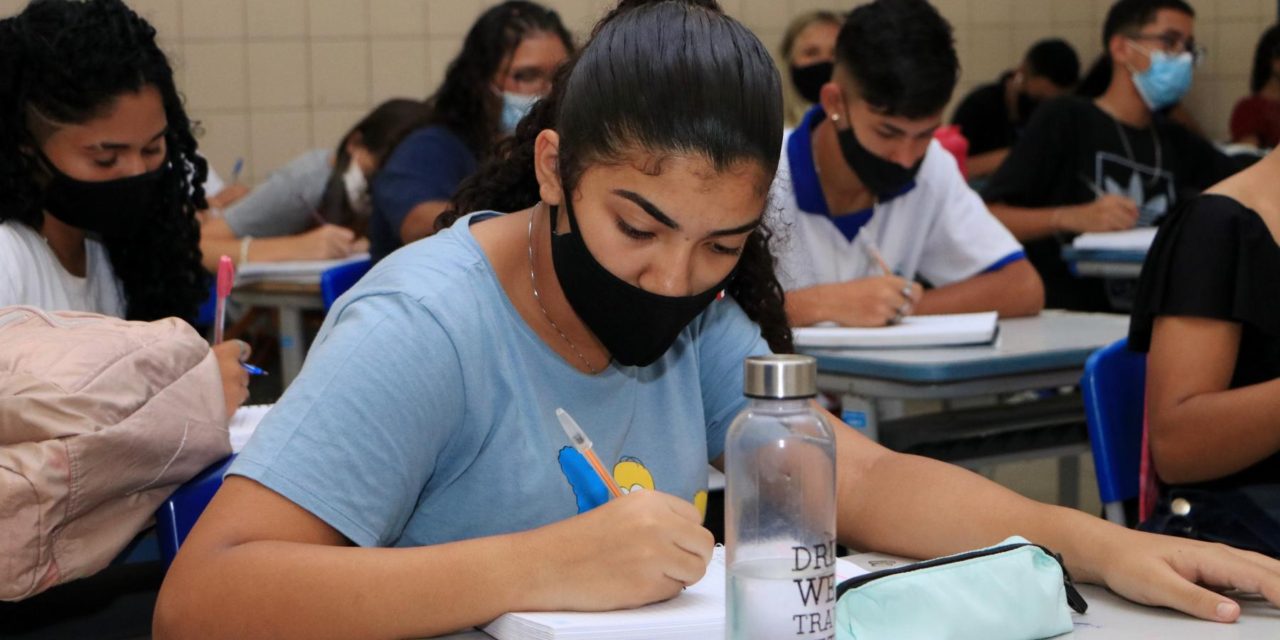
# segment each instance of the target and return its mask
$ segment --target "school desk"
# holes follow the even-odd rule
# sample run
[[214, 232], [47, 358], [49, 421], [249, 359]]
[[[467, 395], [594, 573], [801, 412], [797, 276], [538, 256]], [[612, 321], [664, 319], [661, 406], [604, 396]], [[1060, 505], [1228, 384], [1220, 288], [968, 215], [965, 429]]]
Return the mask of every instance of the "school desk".
[[1147, 251], [1135, 250], [1080, 250], [1067, 245], [1062, 252], [1063, 259], [1070, 267], [1075, 275], [1085, 277], [1099, 277], [1111, 279], [1135, 279], [1139, 277]]
[[[1235, 597], [1242, 605], [1242, 615], [1236, 623], [1228, 624], [1203, 621], [1169, 609], [1143, 606], [1124, 599], [1101, 587], [1090, 585], [1077, 585], [1089, 605], [1086, 614], [1073, 614], [1074, 629], [1071, 633], [1059, 636], [1055, 640], [1272, 640], [1280, 637], [1280, 610], [1257, 596]], [[880, 554], [851, 555], [849, 559], [869, 570], [888, 568], [908, 561]], [[492, 640], [489, 635], [479, 631], [469, 631], [441, 637], [450, 640]]]
[[306, 353], [306, 348], [302, 317], [303, 311], [324, 309], [319, 283], [297, 283], [264, 281], [236, 287], [230, 296], [238, 302], [249, 306], [273, 308], [277, 312], [280, 343], [282, 388], [286, 388], [299, 373]]
[[[1048, 457], [1059, 458], [1059, 501], [1066, 506], [1078, 504], [1078, 455], [1089, 451], [1082, 402], [1078, 393], [1058, 393], [1052, 390], [1077, 386], [1089, 354], [1127, 334], [1128, 318], [1123, 315], [1046, 311], [1036, 317], [1001, 320], [996, 341], [989, 345], [918, 349], [894, 349], [804, 350], [818, 359], [819, 389], [842, 398], [843, 420], [890, 447], [937, 457], [974, 469], [1006, 461]], [[943, 412], [905, 417], [903, 403], [907, 401], [942, 401]], [[1027, 392], [1023, 403], [993, 402], [992, 398]]]

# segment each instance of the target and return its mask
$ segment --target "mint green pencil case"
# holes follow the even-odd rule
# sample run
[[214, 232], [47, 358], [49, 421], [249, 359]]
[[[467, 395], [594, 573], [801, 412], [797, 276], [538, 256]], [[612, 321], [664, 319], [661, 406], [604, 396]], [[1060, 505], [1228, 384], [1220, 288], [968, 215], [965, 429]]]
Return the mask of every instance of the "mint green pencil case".
[[847, 580], [837, 586], [836, 640], [1037, 640], [1073, 631], [1071, 610], [1084, 614], [1087, 604], [1074, 586], [1059, 556], [1016, 535], [996, 546], [875, 572]]

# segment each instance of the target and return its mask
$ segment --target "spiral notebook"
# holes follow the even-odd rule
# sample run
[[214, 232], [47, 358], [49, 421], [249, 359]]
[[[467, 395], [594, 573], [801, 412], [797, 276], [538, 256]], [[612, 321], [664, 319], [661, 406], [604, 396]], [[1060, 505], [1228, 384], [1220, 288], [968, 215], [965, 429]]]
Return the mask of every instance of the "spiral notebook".
[[998, 314], [994, 312], [917, 316], [909, 316], [897, 324], [881, 327], [855, 327], [821, 326], [798, 328], [793, 331], [796, 347], [851, 349], [856, 348], [884, 348], [960, 346], [990, 344], [995, 340], [998, 330]]
[[[499, 640], [702, 640], [724, 638], [726, 611], [726, 574], [724, 548], [717, 546], [704, 577], [673, 599], [630, 610], [607, 612], [530, 612], [505, 614], [483, 628], [484, 632]], [[839, 558], [836, 564], [837, 582], [868, 573], [865, 569]]]

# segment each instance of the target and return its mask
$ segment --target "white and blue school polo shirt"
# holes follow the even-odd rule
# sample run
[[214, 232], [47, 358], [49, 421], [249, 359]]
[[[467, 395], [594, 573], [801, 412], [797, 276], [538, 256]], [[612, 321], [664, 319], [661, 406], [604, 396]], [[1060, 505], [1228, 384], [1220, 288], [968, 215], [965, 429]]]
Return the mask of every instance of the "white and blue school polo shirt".
[[935, 140], [931, 141], [916, 179], [897, 195], [881, 199], [872, 207], [856, 212], [829, 212], [813, 159], [810, 131], [826, 117], [820, 106], [812, 108], [797, 128], [785, 134], [783, 152], [771, 191], [770, 223], [775, 235], [774, 251], [779, 260], [778, 275], [784, 289], [791, 290], [881, 275], [879, 267], [859, 242], [860, 236], [872, 241], [891, 268], [904, 277], [921, 279], [938, 288], [1027, 259], [1022, 247], [1009, 231], [990, 213], [980, 196], [967, 185], [952, 155]]

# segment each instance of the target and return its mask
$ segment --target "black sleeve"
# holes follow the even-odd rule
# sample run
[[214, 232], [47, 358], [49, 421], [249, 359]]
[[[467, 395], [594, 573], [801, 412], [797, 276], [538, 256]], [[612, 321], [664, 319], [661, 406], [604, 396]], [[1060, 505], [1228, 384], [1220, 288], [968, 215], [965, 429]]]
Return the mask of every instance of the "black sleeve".
[[1003, 132], [1009, 125], [1005, 122], [1001, 122], [1001, 110], [992, 107], [990, 85], [975, 90], [966, 96], [955, 112], [952, 121], [961, 128], [961, 132], [969, 143], [969, 155], [972, 156], [1003, 148], [1010, 145]]
[[1241, 299], [1239, 293], [1247, 289], [1246, 282], [1252, 279], [1246, 256], [1250, 253], [1242, 235], [1242, 226], [1252, 214], [1236, 201], [1223, 196], [1210, 195], [1189, 199], [1163, 222], [1143, 266], [1133, 310], [1130, 331], [1130, 348], [1139, 351], [1148, 351], [1154, 319], [1162, 315], [1190, 316], [1232, 321], [1241, 321], [1253, 315], [1247, 306], [1262, 301]]
[[1038, 207], [1056, 204], [1047, 200], [1057, 180], [1068, 171], [1067, 164], [1068, 150], [1063, 133], [1074, 129], [1069, 98], [1061, 98], [1040, 106], [1005, 160], [983, 190], [982, 195], [985, 201], [1025, 207]]

